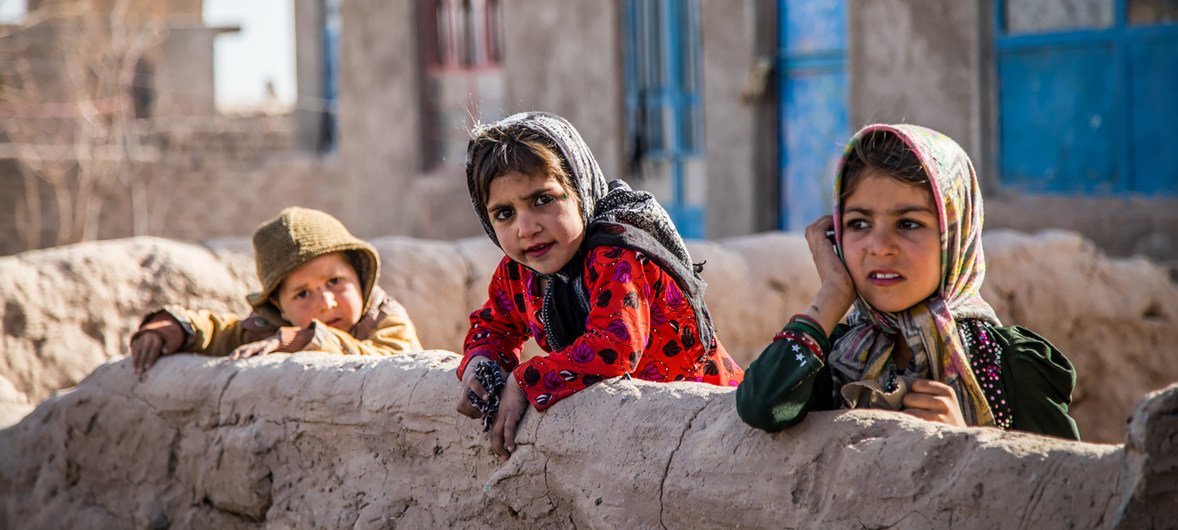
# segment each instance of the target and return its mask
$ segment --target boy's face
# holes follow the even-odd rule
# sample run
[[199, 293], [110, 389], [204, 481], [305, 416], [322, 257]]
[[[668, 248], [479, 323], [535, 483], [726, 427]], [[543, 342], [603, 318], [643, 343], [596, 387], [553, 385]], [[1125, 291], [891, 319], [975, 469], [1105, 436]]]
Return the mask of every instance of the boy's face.
[[842, 247], [846, 264], [858, 293], [875, 308], [887, 312], [901, 312], [926, 299], [939, 288], [941, 279], [941, 255], [938, 214], [928, 185], [914, 185], [901, 182], [881, 171], [868, 167], [856, 186], [842, 205]]
[[550, 274], [559, 270], [572, 259], [580, 247], [584, 234], [584, 225], [578, 203], [556, 177], [548, 175], [530, 175], [512, 171], [495, 179], [490, 184], [487, 205], [488, 216], [501, 246], [508, 257], [542, 274]]
[[348, 331], [360, 320], [363, 307], [363, 294], [357, 272], [343, 253], [337, 252], [316, 257], [296, 269], [285, 278], [277, 291], [279, 307], [284, 318], [299, 328], [306, 328], [314, 319], [335, 328]]

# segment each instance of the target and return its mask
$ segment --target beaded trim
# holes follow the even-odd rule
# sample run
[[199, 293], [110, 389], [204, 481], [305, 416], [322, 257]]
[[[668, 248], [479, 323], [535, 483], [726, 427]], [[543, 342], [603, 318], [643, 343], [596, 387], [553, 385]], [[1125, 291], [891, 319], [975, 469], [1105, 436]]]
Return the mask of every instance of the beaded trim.
[[991, 408], [997, 425], [1006, 431], [1013, 427], [1013, 414], [1007, 401], [1003, 383], [1001, 367], [1003, 352], [1001, 347], [992, 339], [987, 325], [975, 320], [968, 320], [958, 326], [964, 344], [969, 354], [971, 368]]

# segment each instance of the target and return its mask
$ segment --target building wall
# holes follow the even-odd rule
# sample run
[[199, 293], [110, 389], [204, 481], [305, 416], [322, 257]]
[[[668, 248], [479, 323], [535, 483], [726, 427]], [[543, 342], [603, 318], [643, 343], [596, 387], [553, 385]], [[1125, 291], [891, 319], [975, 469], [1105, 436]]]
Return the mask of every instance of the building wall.
[[981, 2], [946, 2], [938, 0], [849, 0], [848, 11], [851, 131], [872, 123], [915, 123], [939, 130], [954, 139], [971, 155], [980, 174], [986, 174], [987, 160], [981, 156], [983, 132], [982, 103], [986, 90], [981, 81], [982, 70], [989, 67], [981, 62]]
[[324, 46], [323, 31], [325, 20], [324, 6], [322, 0], [294, 0], [294, 18], [297, 98], [294, 112], [296, 126], [295, 133], [297, 146], [303, 151], [315, 151], [319, 146], [321, 136], [324, 110], [320, 106], [326, 91], [323, 67], [324, 63]]
[[214, 70], [213, 41], [219, 30], [201, 25], [170, 26], [154, 60], [154, 74], [152, 78], [155, 98], [151, 108], [151, 115], [159, 117], [198, 116], [212, 116], [216, 114], [214, 91]]
[[[1057, 228], [1077, 231], [1113, 255], [1141, 254], [1162, 262], [1178, 263], [1178, 198], [1069, 196], [1026, 195], [1004, 189], [997, 168], [994, 85], [991, 46], [992, 2], [985, 0], [969, 2], [943, 2], [936, 0], [850, 0], [849, 14], [852, 129], [872, 122], [908, 122], [934, 127], [958, 141], [971, 156], [986, 192], [987, 228], [1008, 228], [1029, 232]], [[1067, 13], [1053, 12], [1043, 16], [1067, 17]], [[1040, 20], [1042, 24], [1053, 25], [1057, 22]]]
[[752, 233], [758, 229], [755, 217], [758, 174], [756, 170], [754, 124], [759, 107], [742, 101], [740, 96], [756, 58], [755, 46], [757, 5], [753, 0], [701, 0], [703, 89], [704, 104], [707, 207], [707, 237], [714, 238]]
[[503, 8], [504, 61], [508, 112], [543, 110], [561, 114], [577, 127], [597, 159], [607, 178], [619, 178], [624, 174], [623, 117], [623, 84], [622, 77], [620, 0], [564, 0], [557, 2], [535, 2], [531, 0], [506, 0]]
[[406, 234], [411, 220], [404, 206], [414, 200], [408, 193], [421, 167], [421, 159], [418, 55], [416, 41], [416, 18], [413, 1], [349, 0], [341, 4], [339, 124], [339, 144], [338, 153], [341, 172], [331, 189], [340, 196], [340, 208], [335, 213], [361, 237], [382, 234]]

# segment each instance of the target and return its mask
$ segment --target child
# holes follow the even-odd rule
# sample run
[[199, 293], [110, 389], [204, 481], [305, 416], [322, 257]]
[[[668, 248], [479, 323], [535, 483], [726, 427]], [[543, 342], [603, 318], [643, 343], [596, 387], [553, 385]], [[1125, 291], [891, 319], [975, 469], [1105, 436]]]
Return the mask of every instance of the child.
[[[486, 415], [484, 429], [500, 403], [491, 439], [495, 451], [504, 459], [514, 451], [515, 428], [530, 401], [540, 411], [584, 388], [609, 377], [628, 376], [650, 381], [696, 381], [725, 386], [737, 386], [743, 373], [718, 341], [704, 299], [705, 285], [669, 217], [649, 193], [633, 191], [620, 180], [608, 184], [582, 137], [565, 119], [549, 113], [521, 113], [473, 131], [468, 149], [467, 182], [473, 204], [487, 234], [505, 253], [490, 282], [488, 301], [472, 315], [457, 376], [463, 382], [457, 410], [474, 418]], [[548, 355], [521, 361], [521, 346], [531, 336]], [[485, 382], [498, 377], [500, 368], [510, 372], [501, 394]]]
[[[992, 308], [979, 296], [985, 268], [981, 237], [983, 213], [981, 192], [970, 159], [954, 141], [935, 131], [912, 125], [871, 125], [858, 132], [849, 143], [836, 176], [834, 216], [822, 216], [807, 228], [806, 235], [822, 284], [810, 307], [792, 319], [752, 365], [737, 392], [737, 411], [748, 425], [774, 432], [801, 421], [809, 410], [825, 410], [843, 407], [900, 410], [920, 418], [960, 426], [990, 426], [1079, 439], [1075, 423], [1067, 414], [1076, 375], [1070, 361], [1045, 339], [1019, 326], [1002, 327]], [[846, 324], [837, 324], [853, 304]]]
[[381, 355], [421, 349], [414, 327], [403, 307], [378, 286], [379, 256], [371, 245], [353, 236], [338, 220], [328, 214], [315, 210], [293, 207], [282, 210], [279, 215], [258, 227], [253, 237], [257, 273], [263, 289], [247, 298], [254, 311], [246, 318], [170, 307], [148, 314], [131, 340], [134, 371], [139, 374], [152, 367], [160, 355], [182, 351], [239, 358], [270, 353], [309, 350], [337, 353]]

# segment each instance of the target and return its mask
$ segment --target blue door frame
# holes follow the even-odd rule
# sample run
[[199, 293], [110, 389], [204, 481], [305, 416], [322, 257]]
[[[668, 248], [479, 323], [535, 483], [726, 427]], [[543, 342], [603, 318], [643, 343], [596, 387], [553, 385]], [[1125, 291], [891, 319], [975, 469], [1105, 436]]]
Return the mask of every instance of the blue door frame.
[[778, 48], [777, 59], [779, 111], [778, 122], [780, 198], [779, 229], [800, 231], [817, 217], [831, 212], [834, 171], [850, 132], [848, 105], [848, 75], [846, 71], [847, 27], [847, 0], [778, 0]]
[[338, 131], [338, 109], [339, 43], [341, 25], [339, 8], [341, 0], [325, 0], [324, 5], [324, 25], [322, 29], [323, 45], [323, 130], [320, 136], [321, 140], [320, 150], [325, 151], [333, 151], [337, 143]]
[[628, 133], [637, 159], [663, 161], [669, 168], [671, 183], [671, 197], [659, 197], [682, 236], [689, 238], [705, 237], [705, 205], [688, 203], [686, 166], [702, 157], [702, 112], [700, 108], [699, 43], [700, 24], [698, 0], [627, 0], [624, 5], [623, 27], [625, 46], [623, 57], [625, 77], [625, 104]]
[[1111, 25], [1099, 28], [1017, 33], [1008, 31], [1008, 2], [995, 0], [995, 39], [999, 124], [999, 167], [1002, 187], [1029, 192], [1101, 195], [1136, 193], [1151, 195], [1178, 195], [1178, 151], [1170, 140], [1172, 125], [1178, 118], [1178, 24], [1135, 25], [1128, 20], [1128, 0], [1114, 0]]

